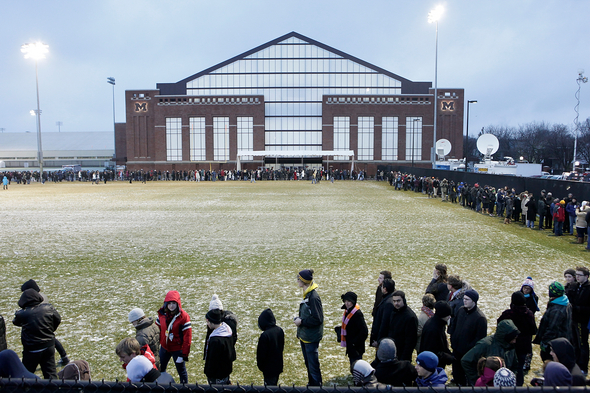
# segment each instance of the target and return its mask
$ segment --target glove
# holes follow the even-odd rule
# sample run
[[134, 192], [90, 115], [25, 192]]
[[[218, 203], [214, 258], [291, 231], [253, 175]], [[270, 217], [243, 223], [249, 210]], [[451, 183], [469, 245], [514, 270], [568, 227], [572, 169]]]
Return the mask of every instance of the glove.
[[184, 361], [183, 357], [179, 357], [176, 359], [176, 363], [180, 363], [179, 364], [184, 362]]
[[183, 356], [183, 358], [184, 362], [188, 362], [189, 361], [189, 357], [187, 356]]

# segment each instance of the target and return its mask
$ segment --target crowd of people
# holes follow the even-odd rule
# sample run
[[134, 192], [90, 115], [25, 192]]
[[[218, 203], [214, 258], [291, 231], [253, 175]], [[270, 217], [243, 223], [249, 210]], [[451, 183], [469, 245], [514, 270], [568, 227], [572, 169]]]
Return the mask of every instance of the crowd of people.
[[412, 191], [422, 193], [431, 198], [440, 198], [442, 202], [455, 203], [479, 213], [501, 218], [505, 224], [519, 223], [529, 229], [545, 231], [551, 231], [550, 236], [559, 236], [568, 235], [575, 236], [574, 244], [586, 244], [586, 250], [590, 251], [590, 243], [588, 239], [588, 228], [590, 221], [590, 202], [580, 200], [572, 194], [558, 196], [544, 190], [537, 196], [526, 190], [520, 192], [510, 187], [497, 188], [476, 183], [472, 185], [462, 182], [456, 183], [443, 178], [424, 176], [420, 177], [410, 174], [398, 172], [392, 172], [389, 177], [389, 183], [397, 190]]
[[[341, 295], [343, 314], [341, 323], [334, 328], [337, 340], [345, 350], [355, 385], [388, 389], [394, 386], [440, 387], [450, 383], [456, 386], [523, 386], [525, 374], [530, 370], [534, 344], [538, 344], [544, 370], [544, 377], [531, 379], [531, 385], [558, 386], [585, 386], [589, 363], [590, 271], [584, 265], [564, 271], [565, 285], [555, 280], [547, 289], [549, 301], [538, 327], [534, 315], [541, 310], [533, 279], [527, 276], [518, 291], [512, 293], [510, 308], [498, 315], [495, 333], [487, 336], [488, 319], [478, 305], [480, 294], [458, 275], [449, 275], [445, 264], [437, 264], [423, 296], [421, 309], [414, 311], [408, 306], [405, 292], [397, 288], [390, 271], [380, 272], [372, 311], [372, 325], [370, 329], [352, 290]], [[180, 383], [188, 383], [187, 365], [193, 344], [191, 318], [183, 308], [179, 291], [168, 291], [155, 319], [147, 316], [141, 308], [130, 309], [128, 320], [136, 329], [136, 336], [123, 339], [115, 348], [129, 381], [167, 383], [176, 381], [167, 371], [170, 361], [174, 363]], [[84, 360], [70, 361], [55, 334], [62, 318], [41, 292], [37, 283], [32, 278], [21, 286], [22, 294], [12, 323], [22, 328], [21, 339], [23, 347], [22, 361], [6, 344], [4, 319], [0, 316], [0, 377], [32, 378], [39, 365], [44, 378], [90, 379], [90, 365]], [[203, 351], [204, 371], [209, 384], [230, 384], [238, 337], [238, 318], [233, 312], [225, 310], [218, 295], [213, 295], [205, 318], [207, 329]], [[312, 268], [297, 273], [296, 283], [303, 290], [298, 315], [293, 319], [310, 387], [323, 385], [320, 361], [320, 343], [324, 336], [324, 311]], [[283, 369], [285, 336], [271, 309], [266, 309], [258, 316], [258, 325], [262, 332], [258, 340], [256, 362], [266, 385], [277, 385]], [[363, 360], [367, 344], [377, 349], [375, 359]], [[60, 355], [63, 368], [58, 375], [55, 360], [56, 347]], [[448, 365], [452, 371], [450, 379], [445, 369]]]

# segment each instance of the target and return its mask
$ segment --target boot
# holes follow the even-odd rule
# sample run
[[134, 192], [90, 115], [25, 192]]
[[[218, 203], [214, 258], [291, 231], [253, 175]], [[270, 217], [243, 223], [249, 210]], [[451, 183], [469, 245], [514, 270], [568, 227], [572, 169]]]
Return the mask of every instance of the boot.
[[577, 243], [579, 244], [583, 244], [583, 242], [584, 238], [582, 237], [577, 237]]

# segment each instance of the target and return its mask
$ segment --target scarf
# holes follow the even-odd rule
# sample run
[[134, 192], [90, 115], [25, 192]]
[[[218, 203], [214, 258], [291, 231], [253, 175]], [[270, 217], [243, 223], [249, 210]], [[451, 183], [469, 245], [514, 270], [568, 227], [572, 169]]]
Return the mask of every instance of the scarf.
[[341, 344], [340, 342], [341, 347], [346, 347], [346, 339], [347, 333], [346, 329], [347, 325], [354, 314], [359, 310], [360, 310], [360, 308], [357, 303], [352, 309], [352, 311], [348, 312], [348, 310], [345, 310], [342, 321], [341, 332]]
[[430, 317], [434, 316], [434, 311], [431, 309], [425, 306], [422, 306], [421, 311], [425, 313], [428, 317], [428, 318], [432, 318]]

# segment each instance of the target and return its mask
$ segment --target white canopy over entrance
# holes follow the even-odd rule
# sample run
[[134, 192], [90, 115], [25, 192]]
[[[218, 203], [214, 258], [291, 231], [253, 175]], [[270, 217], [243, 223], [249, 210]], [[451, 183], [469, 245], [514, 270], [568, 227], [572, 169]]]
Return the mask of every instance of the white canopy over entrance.
[[351, 158], [351, 171], [354, 167], [354, 151], [350, 150], [322, 150], [318, 151], [300, 150], [274, 150], [252, 151], [246, 151], [242, 150], [237, 152], [237, 170], [241, 170], [241, 157], [255, 156], [272, 157], [286, 157], [295, 158], [333, 156], [345, 156]]

